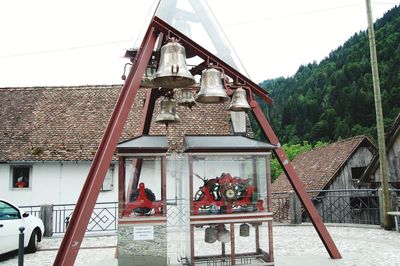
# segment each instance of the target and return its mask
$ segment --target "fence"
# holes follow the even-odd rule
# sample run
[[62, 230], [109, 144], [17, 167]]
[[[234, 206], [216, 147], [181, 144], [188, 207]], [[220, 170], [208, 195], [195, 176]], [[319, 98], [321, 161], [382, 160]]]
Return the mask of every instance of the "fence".
[[[58, 204], [56, 205], [49, 205], [21, 206], [20, 209], [34, 216], [40, 217], [44, 220], [43, 216], [45, 216], [44, 212], [48, 212], [51, 218], [47, 220], [52, 224], [50, 228], [52, 233], [65, 233], [67, 227], [74, 210], [76, 204]], [[117, 230], [118, 208], [118, 202], [106, 202], [102, 203], [96, 203], [91, 216], [86, 232], [91, 232], [108, 231], [112, 232]], [[174, 227], [178, 228], [185, 223], [184, 218], [184, 212], [188, 210], [183, 200], [172, 199], [167, 201], [167, 206], [168, 224], [171, 228]]]
[[[75, 208], [75, 204], [57, 204], [59, 205], [27, 206], [21, 206], [20, 209], [31, 214], [32, 215], [43, 218], [45, 212], [49, 212], [50, 219], [45, 219], [51, 222], [51, 226], [46, 228], [46, 232], [50, 229], [52, 233], [64, 233]], [[104, 202], [102, 203], [96, 203], [91, 216], [86, 232], [112, 231], [117, 231], [118, 202]]]
[[[380, 209], [382, 208], [380, 204], [380, 194], [378, 189], [354, 189], [350, 190], [316, 190], [307, 192], [324, 222], [333, 223], [377, 224], [380, 224]], [[274, 221], [285, 223], [297, 223], [310, 221], [307, 214], [302, 207], [294, 192], [273, 192], [271, 210], [273, 213]], [[108, 231], [116, 231], [118, 222], [118, 202], [105, 202], [96, 204], [93, 211], [86, 232]], [[76, 204], [60, 204], [58, 205], [49, 205], [52, 228], [52, 233], [64, 233]], [[189, 209], [188, 203], [178, 199], [167, 200], [167, 221], [169, 227], [178, 227], [185, 223], [184, 217], [187, 217]], [[43, 217], [43, 206], [22, 206], [21, 209], [35, 216]], [[396, 198], [396, 192], [400, 197], [400, 190], [392, 190], [392, 196]]]
[[[380, 224], [380, 220], [379, 189], [352, 189], [350, 190], [319, 190], [307, 191], [307, 192], [324, 222], [331, 223], [345, 223], [368, 224]], [[301, 220], [304, 222], [310, 222], [307, 214], [299, 203], [293, 204], [297, 199], [293, 201], [293, 192], [274, 192], [272, 195], [272, 210], [274, 214], [274, 221], [286, 223], [292, 223], [296, 213], [296, 208], [302, 208], [297, 212], [301, 213]]]

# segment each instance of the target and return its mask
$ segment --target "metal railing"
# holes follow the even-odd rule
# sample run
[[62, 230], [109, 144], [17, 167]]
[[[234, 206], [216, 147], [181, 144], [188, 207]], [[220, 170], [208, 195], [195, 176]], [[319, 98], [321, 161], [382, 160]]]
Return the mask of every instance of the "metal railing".
[[[364, 224], [380, 224], [379, 213], [379, 197], [377, 189], [359, 189], [357, 190], [336, 190], [314, 191], [310, 191], [310, 193], [319, 193], [311, 198], [315, 206], [325, 223], [341, 223]], [[303, 211], [302, 221], [309, 221], [308, 215]]]
[[[324, 222], [333, 223], [380, 224], [378, 189], [354, 189], [352, 190], [319, 190], [307, 191], [311, 199], [322, 218]], [[112, 231], [116, 231], [118, 222], [118, 202], [104, 202], [102, 203], [97, 203], [93, 211], [87, 228], [87, 232]], [[290, 212], [291, 204], [289, 192], [273, 192], [271, 210], [273, 213], [274, 221], [287, 223], [291, 221]], [[189, 206], [181, 199], [167, 200], [167, 218], [168, 226], [173, 227], [177, 227], [182, 226], [186, 222], [183, 218], [187, 216]], [[58, 204], [53, 206], [53, 233], [64, 233], [75, 208], [75, 204]], [[22, 206], [21, 209], [35, 216], [40, 217], [40, 205], [34, 206]], [[302, 208], [302, 221], [308, 223], [309, 219], [306, 212]]]
[[[366, 224], [379, 224], [379, 197], [377, 189], [351, 189], [347, 190], [312, 190], [307, 192], [324, 222], [329, 223], [343, 223]], [[290, 213], [291, 209], [289, 197], [289, 192], [274, 192], [272, 195], [272, 208], [274, 215], [274, 220], [276, 221], [285, 223], [290, 222]], [[310, 221], [306, 212], [302, 208], [302, 221], [306, 223]]]
[[[117, 231], [118, 204], [117, 202], [104, 202], [100, 203], [96, 203], [91, 216], [86, 232], [113, 231]], [[73, 214], [74, 209], [76, 205], [74, 204], [58, 204], [53, 206], [53, 210], [52, 214], [53, 218], [53, 233], [65, 233], [67, 227], [70, 219]], [[20, 209], [31, 214], [35, 216], [40, 217], [40, 205], [34, 206], [21, 206]]]

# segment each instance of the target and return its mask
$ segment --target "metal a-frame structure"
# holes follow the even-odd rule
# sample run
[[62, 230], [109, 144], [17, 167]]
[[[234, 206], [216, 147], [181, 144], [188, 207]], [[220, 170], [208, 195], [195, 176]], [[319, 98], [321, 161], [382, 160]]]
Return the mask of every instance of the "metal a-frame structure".
[[[302, 183], [281, 146], [277, 137], [259, 105], [253, 98], [253, 93], [268, 104], [272, 102], [267, 92], [248, 78], [180, 32], [155, 15], [151, 21], [141, 44], [133, 61], [132, 68], [122, 89], [107, 127], [98, 148], [68, 227], [53, 265], [73, 265], [78, 253], [102, 184], [118, 142], [129, 112], [139, 89], [142, 77], [158, 40], [160, 45], [166, 36], [177, 38], [187, 51], [200, 57], [204, 61], [191, 69], [193, 75], [198, 74], [210, 64], [223, 69], [226, 75], [232, 79], [235, 84], [248, 88], [248, 99], [253, 115], [270, 143], [279, 147], [273, 151], [291, 184], [309, 216], [319, 236], [332, 259], [340, 259], [341, 255], [313, 204], [308, 196]], [[145, 135], [149, 133], [150, 125], [155, 102], [158, 96], [158, 91], [153, 89], [148, 92], [145, 103], [139, 133]]]

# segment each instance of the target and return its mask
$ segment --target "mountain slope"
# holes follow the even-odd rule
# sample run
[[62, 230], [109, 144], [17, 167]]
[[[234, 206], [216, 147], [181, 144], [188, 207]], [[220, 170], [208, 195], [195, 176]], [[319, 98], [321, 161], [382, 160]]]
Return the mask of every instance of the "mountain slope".
[[[270, 120], [275, 131], [282, 143], [300, 143], [305, 140], [314, 143], [318, 140], [330, 142], [356, 135], [365, 134], [374, 138], [376, 133], [374, 98], [372, 82], [368, 36], [366, 30], [355, 34], [341, 46], [332, 52], [318, 64], [314, 62], [300, 67], [294, 76], [263, 81], [261, 86], [269, 92], [274, 101], [272, 105], [260, 104]], [[400, 111], [400, 7], [396, 6], [374, 23], [375, 29], [383, 109], [385, 126], [388, 127]], [[262, 138], [262, 133], [258, 128], [254, 127], [255, 136]]]

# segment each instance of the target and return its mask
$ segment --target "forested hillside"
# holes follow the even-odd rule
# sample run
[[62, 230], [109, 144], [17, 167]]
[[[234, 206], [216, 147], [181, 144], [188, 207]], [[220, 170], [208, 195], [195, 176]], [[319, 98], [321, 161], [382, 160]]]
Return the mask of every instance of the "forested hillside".
[[[365, 134], [375, 139], [376, 134], [374, 100], [368, 38], [367, 30], [357, 33], [318, 64], [314, 62], [300, 67], [294, 76], [287, 78], [279, 78], [262, 82], [261, 86], [267, 90], [274, 101], [272, 105], [261, 104], [282, 144], [283, 143], [301, 143], [305, 141], [313, 143], [319, 140], [326, 142], [330, 142], [360, 134]], [[375, 22], [375, 28], [382, 100], [385, 126], [386, 130], [400, 111], [400, 7], [396, 6]], [[255, 136], [262, 139], [262, 134], [258, 127], [254, 127]]]

